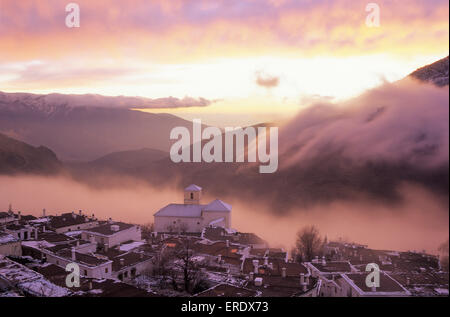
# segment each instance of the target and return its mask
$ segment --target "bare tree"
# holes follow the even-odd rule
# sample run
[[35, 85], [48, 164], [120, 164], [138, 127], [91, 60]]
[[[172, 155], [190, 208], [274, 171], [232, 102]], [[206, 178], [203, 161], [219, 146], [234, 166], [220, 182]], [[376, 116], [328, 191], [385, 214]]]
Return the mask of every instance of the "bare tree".
[[310, 225], [312, 226], [307, 226], [303, 228], [297, 233], [297, 237], [295, 250], [297, 255], [297, 260], [300, 254], [302, 261], [311, 261], [316, 255], [320, 255], [322, 250], [323, 242], [318, 230], [314, 225]]
[[143, 225], [141, 225], [142, 238], [147, 240], [152, 238], [152, 233], [154, 230], [154, 224], [152, 223], [147, 223]]
[[196, 286], [201, 280], [201, 272], [199, 267], [197, 263], [193, 260], [194, 252], [191, 246], [191, 241], [187, 238], [182, 244], [175, 252], [175, 256], [176, 260], [174, 264], [182, 276], [184, 286], [184, 290], [187, 292], [192, 293]]

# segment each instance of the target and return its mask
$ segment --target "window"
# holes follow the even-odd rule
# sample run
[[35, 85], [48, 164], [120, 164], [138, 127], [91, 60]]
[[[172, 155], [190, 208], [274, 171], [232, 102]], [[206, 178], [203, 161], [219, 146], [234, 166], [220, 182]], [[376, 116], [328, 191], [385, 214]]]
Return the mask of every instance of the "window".
[[194, 199], [194, 194], [192, 193], [190, 193], [190, 199]]
[[136, 268], [132, 268], [131, 271], [131, 276], [134, 277], [136, 276]]
[[84, 275], [87, 276], [88, 274], [87, 270], [84, 270]]
[[59, 261], [57, 259], [56, 264], [59, 265]]
[[124, 277], [127, 278], [128, 276], [128, 271], [124, 272]]
[[108, 268], [105, 268], [105, 273], [108, 273]]

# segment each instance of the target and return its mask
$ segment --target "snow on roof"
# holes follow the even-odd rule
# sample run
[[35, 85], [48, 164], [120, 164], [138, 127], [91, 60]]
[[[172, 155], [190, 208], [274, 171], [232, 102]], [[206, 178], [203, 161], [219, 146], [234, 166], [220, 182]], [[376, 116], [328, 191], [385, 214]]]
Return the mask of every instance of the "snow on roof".
[[202, 189], [202, 188], [194, 184], [193, 184], [189, 185], [189, 186], [185, 188], [185, 191], [201, 191]]
[[448, 289], [440, 288], [436, 288], [433, 290], [436, 290], [434, 291], [440, 295], [447, 295], [447, 296], [449, 295], [449, 291]]
[[232, 206], [218, 199], [216, 199], [205, 207], [204, 210], [207, 211], [231, 211], [232, 207]]
[[21, 283], [17, 286], [22, 290], [25, 291], [35, 296], [50, 297], [62, 297], [67, 296], [71, 293], [68, 289], [58, 286], [43, 278], [33, 281]]
[[50, 221], [50, 218], [46, 217], [42, 218], [40, 218], [29, 221], [31, 223], [46, 223]]
[[18, 287], [19, 289], [35, 296], [57, 297], [70, 295], [70, 291], [67, 289], [56, 285], [45, 279], [41, 274], [34, 271], [21, 264], [17, 263], [2, 256], [0, 256], [0, 277], [13, 285]]
[[129, 251], [145, 244], [145, 242], [141, 242], [137, 241], [130, 243], [121, 245], [119, 248], [120, 251], [128, 252]]
[[164, 207], [154, 214], [154, 216], [180, 217], [201, 217], [202, 211], [231, 211], [232, 207], [228, 204], [218, 199], [217, 199], [207, 205], [195, 204], [170, 204]]
[[183, 217], [201, 217], [201, 214], [202, 210], [205, 206], [206, 205], [188, 204], [170, 204], [160, 209], [156, 214], [155, 212], [154, 216], [162, 216]]
[[50, 248], [55, 246], [55, 244], [50, 243], [44, 240], [40, 241], [23, 241], [21, 242], [22, 246], [24, 246], [36, 249], [46, 248]]
[[222, 216], [222, 218], [216, 219], [210, 222], [209, 225], [211, 225], [211, 226], [221, 222], [225, 220], [224, 219]]
[[13, 235], [1, 232], [0, 233], [0, 245], [18, 241]]

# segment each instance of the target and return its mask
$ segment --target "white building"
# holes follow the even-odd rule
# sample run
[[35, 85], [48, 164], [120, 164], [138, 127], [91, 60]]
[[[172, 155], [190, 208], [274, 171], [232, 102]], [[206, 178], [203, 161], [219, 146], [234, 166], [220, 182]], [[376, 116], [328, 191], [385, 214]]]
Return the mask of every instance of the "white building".
[[126, 242], [135, 241], [141, 241], [141, 231], [140, 227], [136, 225], [119, 222], [115, 222], [110, 219], [110, 220], [95, 227], [88, 229], [83, 230], [81, 234], [82, 239], [90, 242], [97, 243], [101, 247], [103, 247], [107, 249], [121, 244]]
[[98, 226], [98, 221], [92, 215], [92, 217], [82, 214], [81, 209], [77, 215], [73, 210], [71, 213], [65, 213], [59, 216], [51, 216], [50, 227], [57, 233], [63, 233], [73, 231], [78, 231]]
[[170, 204], [164, 207], [154, 214], [154, 227], [156, 232], [185, 232], [200, 233], [206, 227], [211, 226], [229, 228], [231, 227], [231, 214], [232, 206], [218, 199], [217, 199], [208, 204], [201, 204], [202, 188], [193, 184], [185, 188], [184, 193], [184, 204]]

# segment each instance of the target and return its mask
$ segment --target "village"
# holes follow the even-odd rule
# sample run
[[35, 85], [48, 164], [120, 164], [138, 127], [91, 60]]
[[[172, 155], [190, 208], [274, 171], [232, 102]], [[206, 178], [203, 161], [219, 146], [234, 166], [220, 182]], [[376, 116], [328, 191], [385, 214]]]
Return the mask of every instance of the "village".
[[[279, 248], [273, 248], [265, 241], [254, 233], [240, 232], [232, 228], [232, 206], [219, 199], [203, 204], [201, 187], [193, 184], [184, 189], [183, 203], [167, 205], [154, 213], [154, 222], [150, 225], [139, 225], [107, 219], [100, 219], [81, 210], [51, 215], [44, 209], [38, 218], [12, 209], [0, 213], [0, 297], [256, 297], [394, 297], [417, 296], [448, 296], [448, 267], [443, 269], [439, 256], [414, 251], [404, 252], [388, 250], [374, 250], [365, 245], [340, 241], [325, 241], [320, 250], [313, 258], [299, 260], [292, 252]], [[379, 287], [367, 287], [366, 282], [366, 265], [373, 262], [380, 268]], [[79, 284], [74, 286], [67, 281], [71, 271], [67, 269], [69, 265], [79, 267]]]

